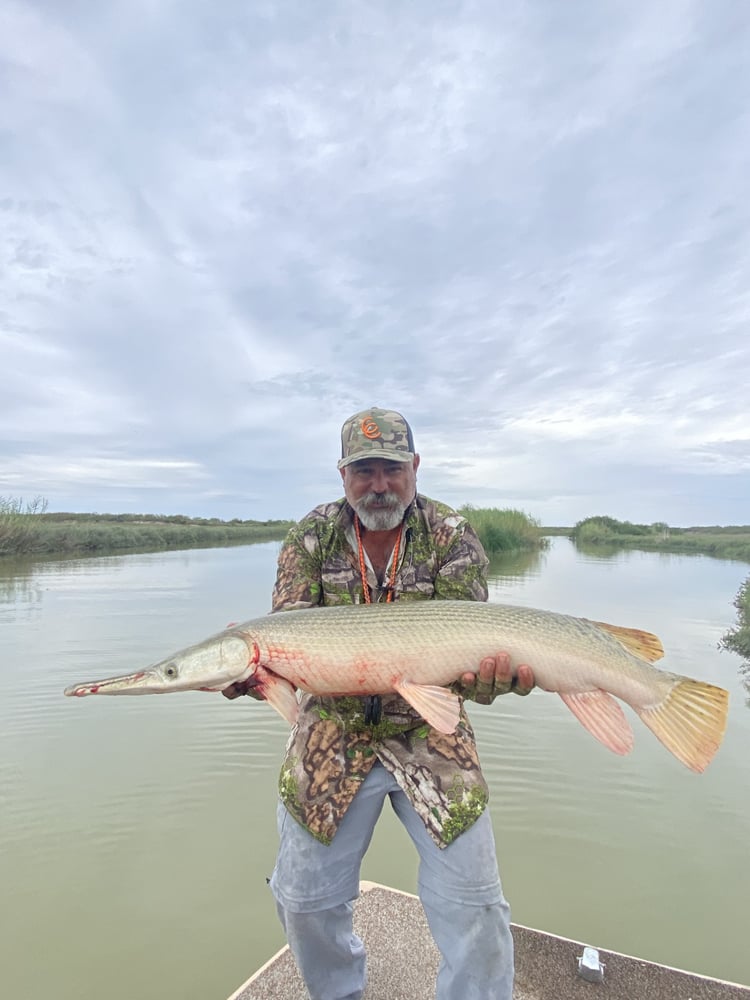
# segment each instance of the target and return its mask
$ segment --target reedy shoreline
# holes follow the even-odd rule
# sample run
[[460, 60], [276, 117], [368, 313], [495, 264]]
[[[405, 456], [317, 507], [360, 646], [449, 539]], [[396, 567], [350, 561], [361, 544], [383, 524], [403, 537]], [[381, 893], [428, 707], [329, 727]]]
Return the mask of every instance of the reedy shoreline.
[[[47, 513], [45, 500], [38, 498], [28, 503], [0, 496], [0, 557], [103, 554], [131, 549], [164, 549], [245, 544], [282, 539], [294, 522], [285, 520], [221, 520], [217, 518], [193, 518], [183, 515], [72, 513]], [[635, 524], [603, 516], [587, 518], [572, 527], [544, 526], [524, 512], [515, 509], [481, 508], [465, 505], [459, 509], [476, 530], [489, 556], [505, 552], [536, 551], [548, 547], [550, 535], [568, 536], [579, 548], [605, 555], [624, 549], [637, 549], [670, 553], [704, 555], [750, 562], [750, 526], [715, 526], [676, 528], [661, 522], [649, 525]]]
[[71, 513], [45, 513], [43, 501], [35, 501], [22, 507], [19, 502], [0, 498], [0, 557], [42, 557], [62, 555], [104, 555], [128, 550], [151, 551], [246, 544], [282, 539], [293, 522], [278, 520], [260, 521], [235, 519], [228, 521], [172, 515]]

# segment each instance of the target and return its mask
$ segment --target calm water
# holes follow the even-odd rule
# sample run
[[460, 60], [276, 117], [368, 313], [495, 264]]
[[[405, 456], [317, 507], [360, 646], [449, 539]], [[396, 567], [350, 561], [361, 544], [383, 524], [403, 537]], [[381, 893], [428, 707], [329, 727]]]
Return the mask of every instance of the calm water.
[[[269, 707], [247, 699], [231, 703], [217, 695], [189, 693], [163, 698], [69, 700], [61, 695], [66, 684], [132, 670], [238, 620], [267, 612], [278, 545], [65, 561], [0, 568], [0, 863], [4, 924], [0, 942], [2, 993], [17, 1000], [133, 1000], [223, 1000], [283, 942], [265, 880], [273, 865], [275, 782], [288, 728]], [[750, 925], [750, 699], [738, 657], [717, 651], [717, 640], [734, 619], [733, 598], [749, 569], [744, 563], [632, 552], [602, 560], [581, 555], [563, 538], [541, 557], [493, 566], [491, 599], [543, 607], [656, 631], [667, 649], [666, 667], [729, 687], [732, 697], [729, 729], [721, 752], [704, 776], [693, 775], [677, 763], [627, 709], [636, 733], [636, 749], [628, 759], [612, 755], [592, 740], [554, 695], [509, 696], [472, 713], [488, 778], [503, 878], [515, 921], [679, 967], [750, 984], [747, 930]], [[362, 875], [412, 891], [416, 881], [413, 849], [397, 823], [383, 815]]]

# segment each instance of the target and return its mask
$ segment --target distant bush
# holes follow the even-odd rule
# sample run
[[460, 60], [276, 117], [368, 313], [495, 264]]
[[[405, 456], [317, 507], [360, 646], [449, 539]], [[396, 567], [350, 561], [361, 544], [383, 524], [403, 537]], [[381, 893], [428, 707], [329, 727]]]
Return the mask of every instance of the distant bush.
[[610, 542], [619, 538], [644, 537], [669, 533], [669, 526], [660, 522], [652, 525], [636, 524], [626, 521], [620, 521], [608, 516], [593, 516], [578, 522], [573, 529], [573, 535], [574, 539], [589, 543], [604, 542]]
[[487, 554], [526, 549], [541, 549], [548, 544], [547, 540], [542, 534], [539, 522], [522, 512], [514, 509], [476, 508], [470, 505], [465, 505], [458, 510], [468, 521], [477, 533]]
[[720, 647], [736, 653], [750, 661], [750, 577], [748, 577], [740, 588], [734, 600], [733, 604], [737, 611], [737, 624], [725, 633], [720, 642]]
[[744, 526], [675, 528], [663, 522], [655, 522], [649, 525], [620, 521], [608, 516], [595, 516], [577, 522], [569, 536], [583, 549], [600, 546], [615, 551], [619, 548], [640, 549], [646, 551], [662, 551], [675, 553], [711, 555], [717, 558], [736, 559], [750, 562], [750, 528]]
[[612, 551], [622, 548], [713, 556], [717, 558], [736, 559], [750, 562], [750, 528], [741, 526], [700, 528], [696, 527], [684, 528], [671, 527], [663, 522], [655, 522], [649, 525], [620, 521], [608, 516], [595, 516], [577, 522], [569, 536], [583, 549], [587, 547], [607, 547]]

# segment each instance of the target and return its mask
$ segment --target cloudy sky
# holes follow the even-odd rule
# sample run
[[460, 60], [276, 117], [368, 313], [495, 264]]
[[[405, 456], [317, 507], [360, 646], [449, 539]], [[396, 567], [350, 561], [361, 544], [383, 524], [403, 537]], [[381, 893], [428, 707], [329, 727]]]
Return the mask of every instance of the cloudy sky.
[[0, 0], [0, 497], [47, 498], [50, 510], [175, 513], [232, 518], [299, 517], [315, 504], [338, 496], [338, 430], [346, 416], [371, 404], [398, 408], [411, 420], [422, 459], [420, 490], [458, 505], [519, 507], [546, 524], [569, 524], [594, 513], [676, 525], [750, 523], [750, 6], [740, 0], [413, 0]]

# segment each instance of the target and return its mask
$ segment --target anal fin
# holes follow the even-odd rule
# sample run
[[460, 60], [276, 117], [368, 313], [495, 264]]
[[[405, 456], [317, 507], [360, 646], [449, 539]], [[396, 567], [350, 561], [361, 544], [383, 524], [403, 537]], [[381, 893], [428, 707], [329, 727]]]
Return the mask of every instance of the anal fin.
[[620, 706], [613, 696], [603, 690], [597, 690], [574, 693], [559, 693], [562, 700], [581, 723], [598, 741], [616, 754], [625, 755], [632, 750], [634, 743], [632, 730]]
[[446, 688], [437, 686], [416, 684], [406, 680], [401, 680], [394, 685], [395, 690], [436, 730], [442, 733], [447, 734], [454, 732], [459, 722], [461, 703], [459, 697]]

